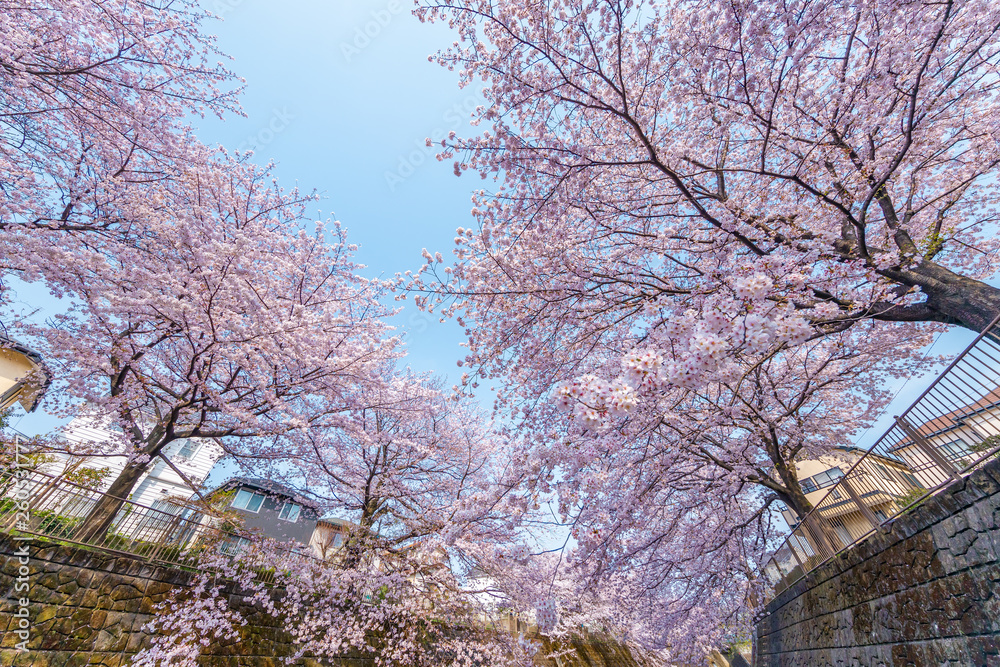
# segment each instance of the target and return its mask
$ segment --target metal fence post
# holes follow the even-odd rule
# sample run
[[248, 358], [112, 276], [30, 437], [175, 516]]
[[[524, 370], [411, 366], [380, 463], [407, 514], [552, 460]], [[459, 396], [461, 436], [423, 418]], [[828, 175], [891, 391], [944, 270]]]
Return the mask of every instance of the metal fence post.
[[880, 524], [874, 512], [863, 502], [861, 497], [857, 493], [846, 476], [841, 481], [844, 488], [850, 498], [858, 507], [861, 514], [870, 524], [872, 529], [876, 529]]
[[895, 421], [904, 432], [924, 454], [930, 458], [947, 476], [956, 481], [961, 478], [956, 468], [932, 445], [922, 436], [902, 417], [894, 416]]
[[825, 559], [833, 556], [837, 549], [834, 549], [821, 516], [813, 516], [813, 512], [808, 512], [801, 522], [809, 536], [811, 536], [817, 551]]
[[789, 549], [791, 552], [793, 558], [800, 568], [804, 574], [805, 572], [805, 565], [796, 552], [794, 545], [792, 543], [788, 542]]

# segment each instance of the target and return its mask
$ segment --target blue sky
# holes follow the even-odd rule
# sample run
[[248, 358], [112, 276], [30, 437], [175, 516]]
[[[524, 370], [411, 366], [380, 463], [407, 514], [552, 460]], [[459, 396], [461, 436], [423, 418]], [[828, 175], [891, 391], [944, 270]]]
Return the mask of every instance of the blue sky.
[[[471, 191], [489, 185], [475, 176], [456, 177], [449, 162], [438, 162], [424, 140], [452, 130], [470, 135], [469, 114], [480, 101], [478, 90], [458, 88], [456, 74], [428, 61], [428, 56], [454, 40], [445, 26], [421, 24], [411, 13], [409, 0], [286, 0], [280, 3], [263, 0], [204, 0], [203, 5], [223, 19], [207, 22], [205, 29], [218, 35], [219, 48], [234, 59], [227, 66], [247, 81], [242, 103], [246, 117], [208, 118], [195, 122], [201, 141], [233, 150], [254, 150], [256, 163], [273, 160], [282, 185], [322, 195], [310, 213], [340, 220], [348, 231], [348, 240], [361, 246], [357, 258], [368, 277], [419, 269], [423, 247], [449, 255], [457, 226], [470, 226]], [[406, 333], [409, 366], [419, 371], [431, 371], [457, 378], [463, 331], [451, 321], [444, 324], [409, 307], [392, 322]], [[60, 310], [60, 304], [41, 288], [9, 281], [24, 309], [42, 318]], [[16, 429], [29, 434], [50, 431], [58, 422], [43, 414], [18, 414], [12, 419]]]
[[[222, 51], [233, 56], [232, 69], [247, 80], [242, 104], [247, 117], [200, 121], [199, 138], [208, 143], [255, 150], [255, 162], [275, 161], [282, 184], [320, 193], [324, 199], [315, 208], [345, 224], [350, 241], [361, 245], [357, 259], [367, 265], [366, 275], [388, 275], [420, 267], [422, 248], [449, 254], [457, 226], [470, 226], [471, 190], [486, 186], [477, 176], [455, 177], [449, 162], [438, 162], [424, 140], [452, 130], [469, 135], [468, 115], [480, 101], [478, 90], [458, 88], [457, 75], [427, 60], [429, 55], [454, 40], [447, 28], [423, 24], [410, 14], [409, 0], [317, 1], [209, 0], [206, 6], [224, 19], [207, 27], [217, 33]], [[410, 308], [395, 323], [407, 330], [410, 365], [417, 370], [456, 374], [462, 333], [454, 323], [443, 324]]]
[[[229, 67], [247, 81], [242, 102], [246, 117], [198, 120], [198, 134], [204, 142], [243, 150], [254, 149], [256, 162], [275, 161], [283, 186], [319, 191], [323, 198], [314, 209], [345, 224], [350, 241], [361, 245], [357, 260], [367, 265], [367, 276], [388, 275], [420, 267], [422, 248], [449, 254], [457, 227], [472, 225], [470, 191], [493, 184], [467, 174], [457, 179], [448, 162], [437, 162], [423, 140], [451, 130], [470, 135], [469, 113], [480, 100], [478, 90], [458, 88], [456, 74], [428, 61], [428, 56], [455, 39], [444, 25], [423, 25], [411, 15], [409, 0], [287, 0], [277, 3], [266, 0], [206, 0], [205, 6], [223, 18], [205, 27], [218, 35], [220, 49], [234, 58]], [[411, 368], [456, 376], [462, 332], [453, 322], [443, 324], [408, 307], [394, 322], [405, 330]], [[907, 381], [886, 417], [858, 443], [866, 446], [888, 426], [888, 418], [915, 398], [931, 379]], [[955, 354], [974, 338], [970, 332], [955, 328], [941, 336], [932, 353]], [[58, 303], [37, 289], [16, 289], [21, 300], [45, 314], [58, 310]], [[14, 417], [15, 427], [29, 434], [51, 429], [54, 421], [41, 414]]]

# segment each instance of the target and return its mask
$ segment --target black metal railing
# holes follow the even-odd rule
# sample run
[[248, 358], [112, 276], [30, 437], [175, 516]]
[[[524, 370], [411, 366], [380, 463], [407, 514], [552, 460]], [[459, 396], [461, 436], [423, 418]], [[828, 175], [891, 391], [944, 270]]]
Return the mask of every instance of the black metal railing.
[[894, 418], [894, 423], [867, 451], [848, 448], [830, 455], [829, 465], [835, 457], [847, 470], [794, 526], [791, 533], [762, 568], [773, 597], [825, 561], [856, 543], [911, 506], [966, 474], [1000, 452], [1000, 320], [999, 316], [947, 367], [909, 408]]
[[[20, 478], [14, 469], [0, 472], [0, 532], [16, 532], [112, 553], [131, 556], [162, 565], [199, 570], [202, 558], [208, 550], [230, 556], [239, 554], [255, 539], [253, 535], [221, 529], [221, 521], [179, 501], [161, 500], [151, 507], [125, 499], [116, 499], [122, 504], [106, 531], [83, 530], [84, 520], [101, 499], [111, 497], [104, 493], [39, 471], [23, 471]], [[320, 561], [310, 554], [294, 550], [282, 550], [283, 555]], [[260, 580], [273, 579], [273, 569], [261, 567]]]
[[[278, 567], [286, 569], [291, 565], [304, 566], [305, 572], [344, 567], [339, 551], [326, 558], [318, 558], [307, 545], [292, 549], [283, 544], [275, 544], [249, 532], [226, 530], [220, 527], [220, 518], [206, 514], [184, 501], [161, 500], [152, 507], [120, 498], [121, 506], [106, 532], [96, 532], [84, 526], [84, 521], [99, 501], [113, 496], [40, 471], [23, 471], [19, 477], [16, 470], [0, 470], [0, 532], [31, 535], [49, 541], [74, 545], [103, 552], [135, 557], [151, 563], [197, 571], [218, 571], [216, 554], [233, 559], [239, 557], [242, 566], [254, 570], [256, 582], [276, 584]], [[358, 599], [365, 604], [376, 604], [381, 598], [380, 589], [390, 579], [371, 555], [364, 557], [365, 567], [353, 571], [367, 573], [366, 577], [351, 581]], [[420, 582], [411, 578], [408, 585], [419, 592]]]

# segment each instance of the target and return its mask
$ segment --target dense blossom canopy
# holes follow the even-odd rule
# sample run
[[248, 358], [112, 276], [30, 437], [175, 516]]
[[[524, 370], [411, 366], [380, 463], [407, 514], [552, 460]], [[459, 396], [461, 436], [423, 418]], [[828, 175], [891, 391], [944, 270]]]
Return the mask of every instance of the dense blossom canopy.
[[[232, 608], [219, 577], [242, 592], [245, 605], [259, 608], [280, 621], [293, 642], [293, 655], [283, 656], [290, 663], [303, 657], [361, 656], [376, 667], [431, 665], [462, 667], [529, 667], [532, 663], [529, 646], [492, 627], [455, 591], [454, 580], [445, 568], [434, 573], [410, 571], [385, 571], [368, 563], [355, 563], [350, 567], [339, 567], [293, 554], [270, 542], [245, 549], [234, 557], [207, 554], [201, 564], [213, 572], [199, 575], [189, 589], [174, 592], [147, 630], [155, 633], [151, 646], [137, 654], [134, 665], [145, 667], [196, 667], [201, 648], [215, 641], [239, 638], [238, 626], [246, 624], [246, 609]], [[262, 569], [274, 571], [274, 583], [264, 583], [259, 575]]]
[[447, 22], [458, 40], [435, 58], [460, 74], [463, 85], [485, 85], [479, 136], [444, 140], [440, 151], [460, 175], [476, 173], [499, 184], [472, 197], [478, 229], [457, 229], [453, 266], [427, 251], [423, 270], [400, 278], [420, 306], [468, 324], [467, 388], [487, 381], [499, 388], [497, 406], [526, 439], [523, 473], [528, 487], [556, 502], [575, 539], [578, 572], [607, 583], [629, 572], [630, 596], [618, 599], [621, 610], [648, 596], [651, 609], [684, 609], [684, 614], [659, 616], [666, 626], [645, 626], [650, 643], [696, 651], [746, 620], [745, 606], [710, 603], [714, 582], [727, 581], [726, 594], [752, 590], [752, 564], [769, 546], [769, 503], [778, 498], [799, 514], [811, 507], [797, 483], [794, 462], [847, 443], [887, 399], [884, 380], [909, 374], [933, 327], [914, 323], [951, 323], [979, 331], [1000, 312], [1000, 292], [982, 281], [996, 270], [1000, 14], [989, 2], [771, 2], [558, 0], [544, 3], [501, 0], [422, 1], [418, 13], [424, 20]]
[[[205, 12], [194, 2], [133, 3], [84, 0], [62, 0], [56, 2], [0, 3], [0, 13], [0, 106], [5, 110], [0, 119], [0, 223], [5, 235], [36, 228], [128, 232], [135, 221], [116, 218], [110, 207], [146, 196], [146, 185], [176, 175], [178, 167], [200, 158], [184, 121], [186, 114], [237, 110], [232, 74], [219, 64], [213, 39], [200, 31]], [[17, 235], [13, 238], [23, 242], [31, 237]]]

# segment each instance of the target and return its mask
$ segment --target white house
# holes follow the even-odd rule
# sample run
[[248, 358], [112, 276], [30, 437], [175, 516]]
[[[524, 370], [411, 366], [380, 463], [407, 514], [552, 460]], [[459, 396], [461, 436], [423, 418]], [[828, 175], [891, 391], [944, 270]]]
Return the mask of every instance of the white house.
[[[916, 476], [924, 486], [931, 488], [946, 481], [951, 471], [965, 469], [984, 454], [1000, 446], [1000, 388], [996, 388], [979, 398], [941, 415], [918, 422], [917, 416], [907, 415], [918, 441], [914, 441], [912, 436], [901, 439], [890, 451], [905, 460]], [[938, 454], [935, 458], [927, 449], [927, 444]]]
[[[182, 439], [171, 443], [165, 448], [163, 454], [191, 483], [198, 485], [204, 482], [211, 470], [224, 453], [220, 445], [209, 439]], [[172, 468], [160, 456], [151, 461], [147, 471], [133, 489], [130, 499], [134, 502], [151, 507], [169, 496], [188, 498], [193, 492], [191, 486]], [[96, 489], [104, 492], [125, 466], [126, 457], [122, 455], [101, 455], [73, 456], [66, 454], [56, 454], [57, 461], [44, 469], [49, 474], [58, 475], [71, 470], [90, 469], [108, 469], [108, 473]], [[94, 451], [94, 446], [87, 446], [112, 440], [113, 434], [109, 429], [89, 418], [79, 416], [69, 424], [65, 432], [65, 439], [77, 449]]]

